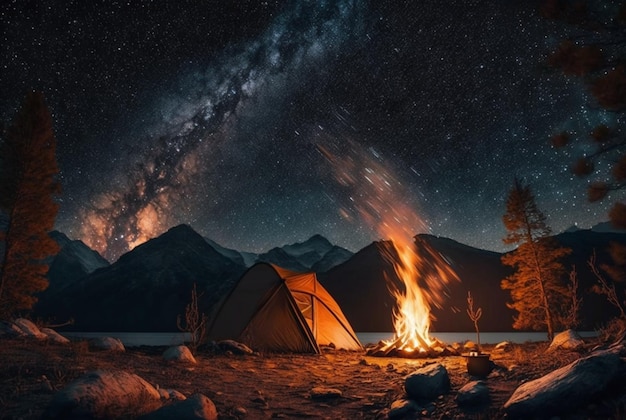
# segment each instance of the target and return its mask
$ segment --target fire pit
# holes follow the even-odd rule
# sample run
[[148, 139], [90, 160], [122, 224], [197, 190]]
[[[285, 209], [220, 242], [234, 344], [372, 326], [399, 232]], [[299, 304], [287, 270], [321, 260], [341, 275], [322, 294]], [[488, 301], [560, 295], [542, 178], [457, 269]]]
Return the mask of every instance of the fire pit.
[[457, 356], [461, 354], [458, 351], [452, 347], [436, 339], [430, 340], [430, 344], [416, 350], [411, 350], [401, 347], [401, 343], [398, 338], [389, 342], [381, 341], [376, 345], [367, 349], [367, 355], [377, 357], [394, 357], [415, 359], [428, 358], [433, 358], [449, 356]]

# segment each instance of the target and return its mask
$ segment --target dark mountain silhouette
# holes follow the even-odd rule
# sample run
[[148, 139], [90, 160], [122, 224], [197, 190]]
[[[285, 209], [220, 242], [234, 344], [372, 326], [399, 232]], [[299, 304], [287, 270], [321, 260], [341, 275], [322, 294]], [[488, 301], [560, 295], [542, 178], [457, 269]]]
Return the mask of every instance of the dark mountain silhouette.
[[[500, 288], [500, 281], [511, 273], [512, 269], [501, 264], [501, 254], [470, 247], [449, 239], [426, 235], [417, 235], [417, 242], [422, 241], [430, 246], [450, 264], [461, 280], [448, 285], [446, 302], [442, 308], [430, 308], [434, 318], [431, 327], [431, 331], [473, 331], [473, 325], [466, 313], [468, 290], [473, 294], [475, 307], [481, 307], [483, 312], [479, 325], [481, 331], [512, 331], [514, 312], [506, 306], [511, 296]], [[385, 274], [394, 282], [398, 281], [391, 265], [382, 255], [381, 248], [386, 246], [384, 242], [376, 242], [358, 252], [349, 260], [333, 268], [321, 276], [322, 283], [335, 298], [356, 331], [393, 331], [392, 312], [396, 305], [395, 299], [389, 295]], [[626, 244], [626, 235], [617, 233], [606, 233], [587, 230], [577, 230], [556, 235], [555, 239], [562, 245], [572, 249], [572, 254], [563, 261], [568, 271], [575, 264], [579, 279], [579, 295], [583, 297], [580, 330], [591, 330], [599, 328], [618, 313], [605, 298], [589, 291], [596, 280], [586, 264], [589, 257], [596, 250], [598, 264], [612, 263], [606, 249], [611, 241]]]
[[185, 312], [184, 308], [189, 301], [193, 282], [197, 283], [198, 292], [202, 294], [201, 305], [203, 310], [208, 312], [221, 297], [225, 295], [235, 280], [244, 272], [245, 267], [234, 262], [213, 249], [202, 237], [187, 225], [180, 225], [124, 254], [112, 265], [96, 270], [82, 280], [67, 287], [61, 301], [46, 302], [44, 296], [37, 310], [39, 316], [63, 319], [73, 317], [75, 321], [74, 330], [91, 331], [176, 331], [176, 316]]
[[[188, 226], [181, 225], [123, 255], [117, 262], [111, 265], [80, 241], [72, 241], [58, 231], [52, 234], [62, 247], [60, 253], [50, 262], [50, 288], [41, 295], [34, 316], [60, 321], [73, 317], [76, 321], [73, 330], [96, 331], [163, 331], [176, 330], [176, 318], [189, 302], [192, 285], [196, 282], [201, 295], [201, 309], [210, 314], [245, 270], [251, 255], [224, 248], [200, 236]], [[271, 262], [292, 269], [299, 267], [301, 271], [310, 271], [307, 265], [314, 261], [312, 268], [338, 303], [356, 331], [393, 331], [392, 312], [397, 304], [388, 289], [388, 281], [400, 284], [391, 265], [381, 251], [390, 249], [388, 241], [374, 242], [355, 254], [331, 244], [323, 237], [317, 235], [304, 242], [273, 249], [264, 255]], [[464, 245], [450, 239], [419, 234], [415, 239], [419, 247], [429, 246], [436, 258], [442, 257], [455, 271], [461, 280], [447, 284], [443, 306], [431, 308], [433, 331], [473, 331], [473, 325], [466, 313], [466, 292], [471, 291], [476, 307], [482, 307], [483, 315], [479, 322], [481, 331], [510, 331], [515, 313], [506, 306], [511, 297], [499, 287], [501, 280], [513, 271], [500, 263], [501, 254]], [[618, 313], [604, 298], [590, 291], [596, 280], [586, 264], [590, 255], [596, 250], [598, 265], [611, 262], [606, 249], [611, 242], [626, 244], [626, 234], [575, 229], [554, 236], [559, 243], [574, 250], [564, 261], [568, 270], [575, 264], [580, 284], [579, 294], [583, 297], [581, 329], [591, 330], [601, 326]]]
[[[79, 240], [71, 240], [64, 233], [54, 231], [49, 234], [61, 246], [58, 254], [50, 259], [48, 273], [49, 287], [39, 295], [39, 302], [35, 308], [37, 312], [53, 315], [56, 311], [56, 307], [64, 304], [64, 299], [68, 289], [78, 284], [91, 273], [100, 268], [107, 267], [110, 263], [98, 253]], [[63, 319], [52, 316], [47, 316], [53, 322], [67, 321], [67, 318]]]
[[48, 273], [48, 278], [50, 282], [49, 290], [57, 287], [61, 288], [89, 274], [97, 269], [108, 266], [109, 262], [98, 253], [90, 248], [80, 240], [71, 240], [64, 234], [58, 231], [54, 231], [49, 234], [60, 245], [60, 251], [51, 261]]
[[[473, 325], [465, 313], [467, 290], [471, 291], [477, 304], [481, 306], [484, 314], [481, 320], [481, 329], [485, 331], [505, 331], [511, 329], [513, 312], [504, 303], [507, 297], [499, 286], [499, 282], [509, 272], [500, 263], [500, 254], [470, 247], [448, 239], [425, 235], [419, 235], [417, 239], [429, 245], [448, 261], [462, 281], [447, 285], [447, 296], [443, 308], [432, 308], [431, 313], [436, 319], [432, 324], [432, 331], [464, 331], [473, 329]], [[335, 298], [356, 331], [393, 331], [393, 320], [392, 312], [396, 305], [395, 299], [390, 295], [385, 275], [397, 284], [399, 282], [391, 264], [382, 254], [381, 249], [389, 246], [384, 242], [375, 242], [358, 252], [348, 261], [335, 267], [322, 276], [322, 283]]]
[[321, 235], [317, 234], [303, 242], [273, 248], [265, 253], [258, 255], [256, 262], [266, 262], [274, 264], [293, 271], [302, 272], [312, 271], [321, 272], [325, 271], [333, 266], [343, 262], [353, 255], [353, 253], [343, 248], [333, 245], [325, 238]]

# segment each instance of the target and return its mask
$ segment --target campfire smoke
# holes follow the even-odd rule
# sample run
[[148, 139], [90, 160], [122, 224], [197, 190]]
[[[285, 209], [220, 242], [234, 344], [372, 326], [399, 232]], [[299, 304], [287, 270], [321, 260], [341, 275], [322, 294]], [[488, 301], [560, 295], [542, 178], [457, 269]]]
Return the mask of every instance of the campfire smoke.
[[[395, 273], [387, 273], [387, 284], [397, 303], [393, 313], [395, 333], [393, 340], [381, 342], [371, 353], [384, 356], [399, 352], [406, 357], [419, 357], [435, 352], [441, 355], [446, 346], [429, 337], [431, 316], [430, 312], [431, 304], [440, 308], [445, 299], [447, 284], [458, 278], [445, 259], [431, 248], [425, 241], [413, 237], [417, 231], [428, 231], [428, 226], [417, 213], [417, 203], [411, 200], [411, 194], [384, 163], [379, 153], [372, 149], [364, 150], [356, 143], [344, 139], [345, 148], [340, 150], [336, 143], [317, 144], [318, 150], [332, 165], [333, 173], [338, 185], [351, 190], [349, 206], [340, 209], [340, 213], [351, 222], [358, 219], [373, 228], [386, 240], [381, 246], [383, 254], [393, 267]], [[392, 276], [398, 278], [400, 283], [393, 281]]]

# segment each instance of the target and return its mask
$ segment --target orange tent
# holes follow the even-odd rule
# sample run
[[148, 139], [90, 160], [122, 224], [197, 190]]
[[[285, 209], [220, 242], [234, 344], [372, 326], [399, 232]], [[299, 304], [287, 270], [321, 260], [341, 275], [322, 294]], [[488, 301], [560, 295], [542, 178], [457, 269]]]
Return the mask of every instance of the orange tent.
[[282, 352], [320, 353], [320, 346], [333, 344], [337, 349], [358, 350], [363, 348], [350, 325], [336, 302], [317, 280], [315, 273], [296, 273], [271, 264], [259, 263], [250, 268], [241, 278], [227, 297], [217, 312], [208, 330], [208, 337], [213, 340], [232, 339], [243, 343], [256, 350]]

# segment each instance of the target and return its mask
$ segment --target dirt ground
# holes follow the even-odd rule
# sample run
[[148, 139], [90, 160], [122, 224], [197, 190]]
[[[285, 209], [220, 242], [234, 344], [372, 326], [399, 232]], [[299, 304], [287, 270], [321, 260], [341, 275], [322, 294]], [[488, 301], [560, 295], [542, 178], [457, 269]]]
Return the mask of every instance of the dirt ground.
[[[512, 344], [506, 352], [498, 352], [491, 346], [483, 346], [497, 366], [487, 379], [491, 400], [483, 406], [462, 409], [454, 402], [457, 391], [471, 380], [467, 373], [464, 358], [460, 356], [425, 359], [380, 358], [368, 356], [363, 352], [326, 351], [321, 355], [270, 354], [239, 356], [198, 351], [196, 366], [163, 361], [164, 347], [146, 347], [128, 348], [125, 354], [91, 350], [85, 341], [62, 345], [26, 339], [0, 339], [0, 419], [30, 419], [39, 418], [55, 392], [86, 372], [97, 370], [123, 370], [137, 374], [155, 386], [177, 390], [188, 396], [200, 392], [214, 401], [221, 419], [305, 418], [318, 419], [386, 419], [392, 402], [404, 397], [403, 377], [426, 364], [440, 362], [447, 368], [451, 382], [451, 391], [430, 402], [419, 402], [419, 410], [402, 418], [467, 419], [494, 419], [504, 417], [501, 408], [519, 384], [539, 377], [580, 357], [582, 353], [570, 352], [546, 353], [547, 343]], [[560, 418], [625, 418], [626, 386], [586, 406], [576, 414], [566, 415]], [[340, 390], [340, 396], [318, 398], [311, 393], [315, 386]]]

